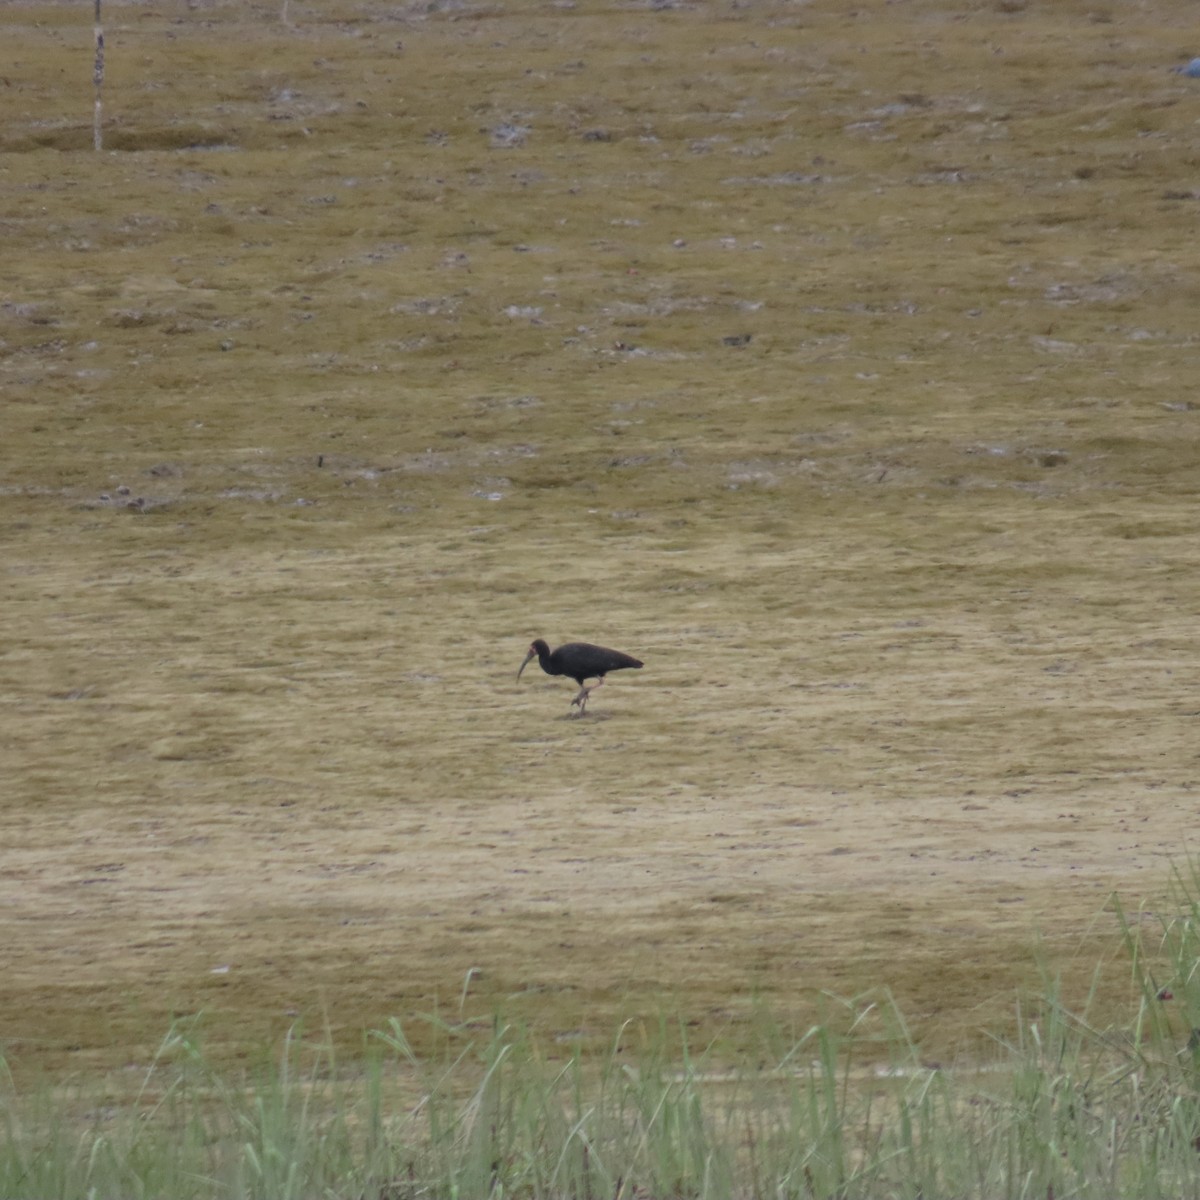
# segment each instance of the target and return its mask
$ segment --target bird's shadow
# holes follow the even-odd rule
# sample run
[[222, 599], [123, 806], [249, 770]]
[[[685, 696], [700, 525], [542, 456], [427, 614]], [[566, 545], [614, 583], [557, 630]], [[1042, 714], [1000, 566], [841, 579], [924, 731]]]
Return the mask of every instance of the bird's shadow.
[[604, 711], [591, 711], [581, 714], [572, 711], [557, 718], [559, 721], [588, 723], [606, 721], [612, 718], [612, 714]]

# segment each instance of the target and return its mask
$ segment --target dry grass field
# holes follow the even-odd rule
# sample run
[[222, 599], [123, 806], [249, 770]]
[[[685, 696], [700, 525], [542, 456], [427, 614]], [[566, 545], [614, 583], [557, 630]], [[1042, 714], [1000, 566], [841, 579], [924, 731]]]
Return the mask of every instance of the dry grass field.
[[[203, 1012], [220, 1053], [239, 1054], [306, 1016], [349, 1045], [390, 1016], [515, 1013], [563, 1042], [608, 1040], [620, 1019], [677, 1015], [699, 1038], [736, 1038], [757, 1004], [802, 1026], [832, 994], [890, 987], [924, 1045], [941, 1054], [1004, 1022], [1041, 946], [1077, 992], [1113, 941], [1108, 896], [1154, 907], [1197, 819], [1198, 633], [1200, 83], [1169, 71], [1200, 49], [1190, 0], [664, 0], [491, 0], [106, 3], [105, 150], [92, 151], [92, 5], [10, 0], [0, 81], [0, 519], [1, 1046], [15, 1069], [95, 1071], [141, 1061], [175, 1015]], [[612, 676], [580, 721], [568, 716], [572, 684], [517, 667], [532, 638], [601, 641], [643, 657], [646, 669]]]

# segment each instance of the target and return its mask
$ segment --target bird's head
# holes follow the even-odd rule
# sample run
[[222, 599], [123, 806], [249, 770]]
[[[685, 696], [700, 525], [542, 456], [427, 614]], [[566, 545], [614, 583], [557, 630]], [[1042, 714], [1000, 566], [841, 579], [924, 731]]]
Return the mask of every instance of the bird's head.
[[518, 672], [517, 679], [519, 680], [523, 671], [530, 661], [536, 657], [540, 657], [549, 653], [549, 648], [546, 642], [541, 639], [537, 639], [530, 645], [525, 658]]

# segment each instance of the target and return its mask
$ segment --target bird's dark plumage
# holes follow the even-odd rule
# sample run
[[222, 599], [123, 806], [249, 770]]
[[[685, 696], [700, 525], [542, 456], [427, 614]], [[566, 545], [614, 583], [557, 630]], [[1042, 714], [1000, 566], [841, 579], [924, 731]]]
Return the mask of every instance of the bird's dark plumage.
[[[575, 680], [581, 689], [571, 703], [578, 706], [582, 717], [590, 691], [602, 684], [608, 672], [626, 668], [641, 668], [644, 664], [632, 656], [616, 650], [581, 642], [567, 643], [552, 651], [544, 640], [536, 639], [531, 645], [518, 673], [517, 679], [535, 656], [544, 672], [551, 675], [564, 675]], [[599, 681], [591, 687], [585, 687], [585, 680], [594, 678]]]

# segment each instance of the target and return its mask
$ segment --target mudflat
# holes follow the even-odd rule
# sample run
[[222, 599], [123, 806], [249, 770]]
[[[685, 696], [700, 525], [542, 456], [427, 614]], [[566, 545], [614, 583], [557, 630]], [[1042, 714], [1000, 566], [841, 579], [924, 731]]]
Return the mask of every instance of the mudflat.
[[[1071, 990], [1085, 987], [1116, 936], [1109, 896], [1154, 911], [1196, 825], [1198, 680], [1196, 144], [1200, 83], [1169, 71], [1196, 51], [1192, 5], [1083, 3], [455, 3], [123, 4], [105, 3], [104, 150], [94, 152], [91, 6], [9, 3], [0, 138], [1, 527], [0, 980], [3, 1050], [15, 1068], [102, 1069], [140, 1061], [175, 1016], [204, 1012], [218, 1050], [236, 1055], [304, 1017], [349, 1045], [390, 1016], [487, 1017], [498, 1004], [564, 1041], [607, 1041], [620, 1019], [676, 1015], [698, 1037], [735, 1037], [757, 1006], [802, 1023], [835, 997], [888, 987], [924, 1044], [949, 1048], [1006, 1019], [1040, 949]], [[646, 668], [614, 675], [574, 720], [571, 682], [517, 669], [533, 637], [618, 646]]]

